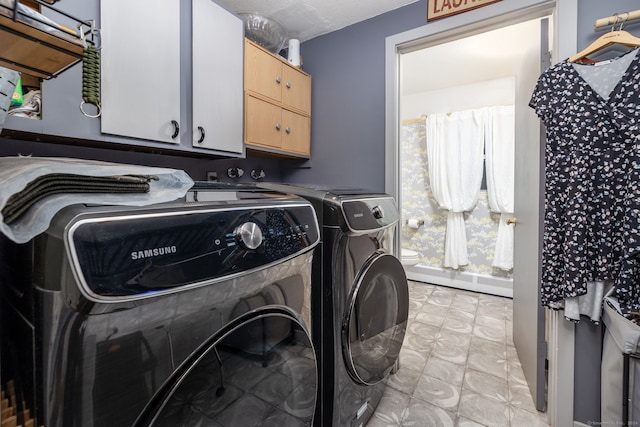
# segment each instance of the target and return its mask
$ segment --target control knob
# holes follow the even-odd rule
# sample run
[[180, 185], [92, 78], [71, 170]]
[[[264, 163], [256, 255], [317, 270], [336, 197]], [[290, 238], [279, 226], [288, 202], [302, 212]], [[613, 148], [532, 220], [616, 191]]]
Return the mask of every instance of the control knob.
[[246, 222], [236, 228], [234, 232], [235, 237], [239, 240], [240, 244], [247, 249], [252, 250], [257, 249], [261, 244], [263, 240], [263, 235], [261, 230], [258, 225], [253, 222]]
[[384, 216], [384, 211], [381, 206], [377, 205], [379, 206], [374, 206], [371, 210], [372, 214], [375, 219], [382, 219]]

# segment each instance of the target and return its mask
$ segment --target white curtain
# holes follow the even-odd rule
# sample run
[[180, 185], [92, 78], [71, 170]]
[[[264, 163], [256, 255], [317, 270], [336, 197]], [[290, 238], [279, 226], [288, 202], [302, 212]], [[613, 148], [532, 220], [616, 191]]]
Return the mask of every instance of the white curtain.
[[490, 211], [501, 213], [495, 248], [495, 253], [492, 266], [506, 270], [513, 269], [514, 226], [505, 224], [508, 218], [513, 217], [514, 207], [514, 151], [515, 141], [514, 106], [485, 107], [485, 141], [486, 163], [486, 178]]
[[470, 110], [447, 114], [432, 114], [427, 117], [426, 124], [427, 133], [426, 138], [430, 182], [434, 197], [441, 208], [447, 210], [447, 228], [446, 232], [444, 266], [455, 269], [468, 264], [467, 245], [464, 218], [464, 212], [472, 210], [477, 203], [483, 174], [483, 110]]

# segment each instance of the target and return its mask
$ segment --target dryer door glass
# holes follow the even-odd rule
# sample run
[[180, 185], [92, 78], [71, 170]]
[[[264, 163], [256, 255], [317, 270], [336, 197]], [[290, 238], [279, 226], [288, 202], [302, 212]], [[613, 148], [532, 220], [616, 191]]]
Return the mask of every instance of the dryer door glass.
[[400, 262], [390, 254], [381, 251], [376, 253], [367, 260], [355, 279], [354, 285], [349, 296], [342, 326], [342, 335], [343, 353], [350, 376], [357, 382], [366, 385], [373, 385], [384, 379], [394, 367], [399, 355], [405, 334], [408, 314], [408, 287], [405, 272]]
[[308, 335], [303, 326], [292, 316], [282, 310], [270, 308], [253, 312], [234, 321], [212, 344], [195, 354], [176, 371], [175, 380], [166, 386], [139, 419], [136, 425], [173, 427], [186, 426], [312, 425], [316, 399], [317, 379], [315, 353]]

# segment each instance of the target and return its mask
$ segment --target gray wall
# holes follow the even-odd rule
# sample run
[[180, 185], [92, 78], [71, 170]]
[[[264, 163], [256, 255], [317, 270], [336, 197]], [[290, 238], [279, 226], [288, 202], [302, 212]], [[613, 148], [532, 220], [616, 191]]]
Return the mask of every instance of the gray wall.
[[298, 169], [283, 169], [283, 180], [287, 182], [324, 184], [334, 186], [346, 186], [364, 188], [376, 191], [384, 191], [385, 96], [385, 37], [424, 25], [426, 17], [426, 1], [423, 0], [335, 32], [313, 39], [302, 44], [301, 49], [304, 70], [312, 74], [312, 100], [311, 159]]

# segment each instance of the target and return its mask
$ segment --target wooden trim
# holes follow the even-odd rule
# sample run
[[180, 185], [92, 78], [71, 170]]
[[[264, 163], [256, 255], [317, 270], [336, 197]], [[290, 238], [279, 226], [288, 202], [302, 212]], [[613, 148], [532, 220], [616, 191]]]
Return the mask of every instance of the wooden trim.
[[423, 118], [415, 118], [402, 120], [402, 125], [416, 124], [421, 123], [425, 123], [425, 117], [421, 117]]
[[260, 145], [255, 145], [248, 143], [244, 143], [248, 154], [259, 157], [270, 158], [294, 159], [301, 160], [310, 160], [310, 154], [303, 154], [292, 152], [279, 150]]

